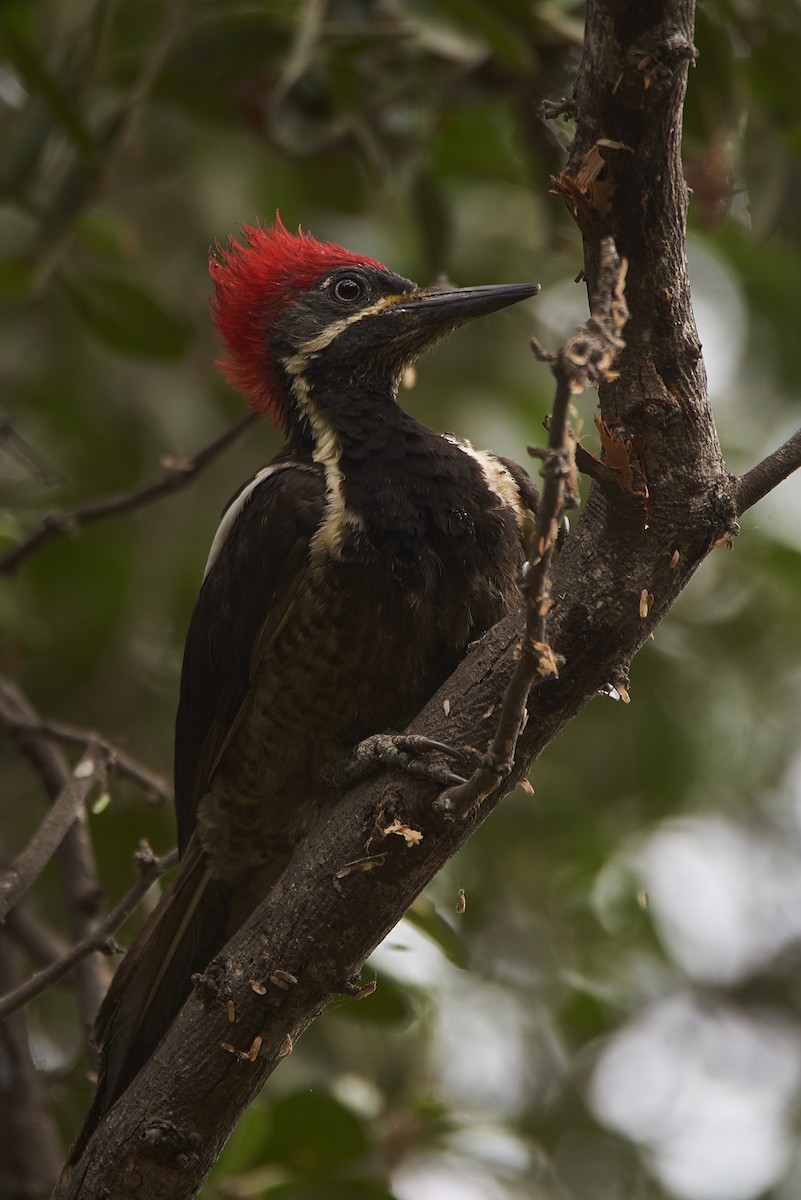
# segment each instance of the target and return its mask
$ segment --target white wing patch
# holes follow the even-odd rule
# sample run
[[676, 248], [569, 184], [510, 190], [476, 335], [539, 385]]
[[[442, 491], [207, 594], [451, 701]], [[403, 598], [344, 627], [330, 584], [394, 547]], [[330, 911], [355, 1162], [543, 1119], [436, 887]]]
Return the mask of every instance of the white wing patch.
[[489, 452], [475, 449], [470, 442], [450, 434], [445, 434], [446, 439], [476, 461], [481, 468], [487, 486], [502, 502], [505, 506], [514, 512], [522, 535], [527, 535], [534, 520], [533, 515], [523, 502], [517, 485], [511, 473], [497, 457]]
[[236, 521], [248, 500], [258, 485], [271, 475], [292, 465], [287, 463], [268, 466], [260, 470], [256, 475], [238, 494], [225, 512], [213, 539], [203, 576], [204, 581], [218, 559], [224, 545]]

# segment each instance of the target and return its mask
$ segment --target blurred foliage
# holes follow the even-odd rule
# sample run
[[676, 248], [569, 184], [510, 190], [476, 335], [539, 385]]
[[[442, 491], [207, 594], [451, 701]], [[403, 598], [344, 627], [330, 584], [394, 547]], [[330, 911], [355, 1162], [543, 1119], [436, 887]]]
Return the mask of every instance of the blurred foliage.
[[[358, 1004], [344, 1000], [312, 1028], [235, 1132], [203, 1194], [209, 1199], [476, 1198], [790, 1200], [801, 1186], [796, 1130], [801, 1074], [801, 756], [801, 491], [792, 481], [745, 518], [734, 552], [717, 551], [633, 668], [630, 707], [597, 699], [533, 770], [534, 799], [517, 793], [446, 870], [372, 961], [379, 990]], [[45, 514], [157, 477], [162, 459], [198, 449], [240, 414], [240, 404], [215, 373], [205, 264], [209, 246], [244, 222], [281, 216], [426, 281], [445, 271], [461, 284], [539, 278], [544, 294], [530, 307], [484, 322], [438, 349], [403, 402], [429, 423], [522, 459], [550, 404], [550, 379], [526, 351], [532, 319], [552, 345], [582, 316], [579, 237], [549, 187], [571, 127], [541, 120], [539, 100], [568, 95], [580, 50], [582, 7], [576, 0], [205, 0], [201, 1], [7, 0], [0, 11], [0, 372], [0, 548], [36, 526]], [[695, 289], [722, 442], [733, 471], [747, 468], [800, 423], [795, 348], [801, 323], [801, 83], [801, 10], [795, 0], [710, 0], [701, 6], [685, 124]], [[182, 641], [217, 515], [234, 488], [278, 448], [277, 434], [261, 428], [184, 493], [48, 545], [0, 593], [0, 670], [19, 680], [43, 714], [99, 729], [155, 768], [168, 773]], [[32, 1008], [31, 1041], [68, 1139], [91, 1096], [72, 997], [63, 987]], [[133, 878], [132, 851], [145, 834], [161, 850], [173, 842], [172, 818], [114, 779], [111, 804], [89, 816], [102, 878], [113, 901]], [[9, 746], [4, 747], [3, 853], [15, 854], [42, 817], [42, 791]], [[39, 913], [65, 933], [58, 873], [48, 869], [32, 899]], [[579, 401], [585, 430], [592, 429], [592, 400]]]

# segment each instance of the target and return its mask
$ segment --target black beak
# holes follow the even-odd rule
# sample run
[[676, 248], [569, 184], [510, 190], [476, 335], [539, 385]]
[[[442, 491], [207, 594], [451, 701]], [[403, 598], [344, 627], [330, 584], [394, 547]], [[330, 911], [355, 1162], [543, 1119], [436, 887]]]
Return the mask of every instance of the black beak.
[[443, 324], [452, 327], [495, 312], [525, 299], [535, 296], [540, 290], [540, 284], [501, 284], [445, 290], [434, 288], [419, 292], [392, 306], [392, 312], [414, 315], [418, 314], [428, 324], [429, 318], [433, 325]]
[[351, 326], [355, 334], [358, 330], [358, 340], [353, 339], [354, 350], [362, 357], [368, 352], [395, 373], [418, 358], [452, 331], [474, 320], [536, 295], [540, 290], [539, 284], [503, 284], [452, 289], [436, 287], [411, 291], [389, 299], [383, 306], [376, 306]]

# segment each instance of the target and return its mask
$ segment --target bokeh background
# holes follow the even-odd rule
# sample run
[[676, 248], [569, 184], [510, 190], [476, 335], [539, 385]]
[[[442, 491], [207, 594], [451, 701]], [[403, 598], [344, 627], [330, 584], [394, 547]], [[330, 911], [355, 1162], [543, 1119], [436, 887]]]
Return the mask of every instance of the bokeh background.
[[[369, 1000], [336, 1004], [309, 1032], [240, 1124], [202, 1194], [208, 1200], [390, 1200], [795, 1200], [801, 1191], [801, 487], [791, 480], [746, 516], [733, 550], [717, 550], [633, 665], [629, 706], [597, 698], [532, 772], [533, 797], [515, 792], [429, 890], [368, 964], [380, 986]], [[158, 478], [163, 459], [197, 451], [244, 411], [215, 369], [206, 264], [209, 247], [244, 223], [274, 216], [375, 257], [423, 283], [444, 272], [458, 284], [539, 279], [542, 296], [455, 336], [424, 362], [402, 402], [424, 421], [524, 461], [551, 401], [550, 377], [527, 350], [531, 333], [553, 346], [585, 316], [580, 238], [548, 181], [561, 168], [570, 122], [542, 120], [539, 102], [568, 95], [581, 49], [583, 6], [570, 0], [138, 0], [6, 0], [0, 11], [0, 550], [36, 526], [45, 513]], [[692, 190], [689, 261], [715, 411], [729, 469], [744, 471], [798, 427], [801, 314], [801, 10], [795, 0], [712, 0], [701, 5], [686, 115], [685, 168]], [[0, 671], [19, 682], [43, 715], [97, 728], [157, 770], [168, 773], [183, 638], [217, 518], [233, 490], [279, 448], [277, 433], [261, 425], [180, 495], [49, 544], [0, 591]], [[77, 1009], [69, 987], [57, 987], [29, 1009], [30, 1044], [67, 1142], [92, 1095]], [[161, 852], [173, 844], [172, 814], [115, 780], [109, 804], [89, 816], [102, 881], [112, 903], [134, 879], [132, 852], [143, 835]], [[3, 742], [2, 853], [9, 858], [25, 844], [46, 809], [39, 783]], [[52, 865], [31, 896], [37, 913], [66, 936], [62, 883]], [[586, 445], [594, 448], [593, 397], [578, 400]]]

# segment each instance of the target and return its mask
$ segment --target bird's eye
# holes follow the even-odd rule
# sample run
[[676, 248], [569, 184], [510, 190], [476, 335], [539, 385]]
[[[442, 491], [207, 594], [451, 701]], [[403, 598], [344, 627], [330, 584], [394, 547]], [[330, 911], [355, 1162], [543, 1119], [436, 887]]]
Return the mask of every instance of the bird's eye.
[[354, 276], [342, 276], [335, 283], [333, 287], [333, 294], [337, 300], [348, 303], [352, 303], [362, 298], [365, 290], [365, 286], [362, 280]]

